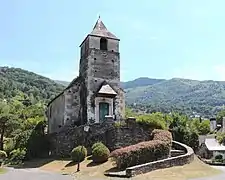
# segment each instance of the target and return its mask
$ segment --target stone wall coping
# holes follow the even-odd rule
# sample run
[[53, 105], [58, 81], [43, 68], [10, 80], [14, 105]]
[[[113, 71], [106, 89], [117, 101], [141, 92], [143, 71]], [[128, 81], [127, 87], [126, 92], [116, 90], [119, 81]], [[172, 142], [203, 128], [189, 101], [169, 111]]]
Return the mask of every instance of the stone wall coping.
[[[129, 177], [140, 174], [152, 171], [152, 170], [157, 169], [163, 168], [170, 167], [178, 165], [183, 165], [192, 162], [194, 158], [194, 153], [193, 149], [186, 145], [176, 141], [173, 141], [173, 143], [179, 146], [181, 146], [186, 149], [186, 154], [168, 158], [156, 161], [143, 164], [134, 166], [132, 167], [127, 168], [126, 171], [127, 177]], [[159, 167], [158, 168], [155, 166], [159, 165]], [[185, 159], [187, 160], [184, 160]]]

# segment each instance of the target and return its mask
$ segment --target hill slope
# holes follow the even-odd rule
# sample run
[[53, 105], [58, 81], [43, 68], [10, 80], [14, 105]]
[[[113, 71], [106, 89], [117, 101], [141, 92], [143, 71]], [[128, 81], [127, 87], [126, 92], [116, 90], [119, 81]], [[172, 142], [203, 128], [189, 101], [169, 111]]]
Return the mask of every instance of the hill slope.
[[[200, 81], [176, 78], [168, 80], [161, 79], [139, 78], [133, 81], [125, 82], [120, 83], [126, 92], [126, 101], [129, 106], [133, 108], [148, 112], [157, 111], [169, 112], [173, 110], [176, 110], [191, 114], [194, 111], [204, 115], [211, 115], [219, 109], [225, 104], [225, 82], [219, 81]], [[69, 82], [56, 81], [19, 68], [0, 67], [0, 99], [5, 98], [11, 98], [23, 92], [26, 97], [30, 97], [38, 101], [41, 100], [45, 101], [46, 103], [60, 93]]]
[[9, 99], [16, 96], [17, 95], [23, 93], [26, 97], [30, 97], [38, 101], [41, 100], [45, 101], [46, 103], [51, 99], [54, 97], [63, 90], [64, 86], [61, 85], [50, 79], [36, 74], [19, 68], [0, 67], [0, 99]]
[[149, 111], [153, 110], [170, 111], [175, 109], [180, 110], [184, 110], [185, 112], [192, 113], [193, 110], [201, 114], [212, 115], [214, 111], [221, 108], [225, 103], [225, 82], [221, 81], [201, 81], [184, 79], [174, 78], [169, 80], [163, 80], [156, 83], [144, 86], [140, 86], [126, 89], [126, 100], [128, 104], [134, 104], [132, 103], [140, 104], [145, 106], [149, 106]]

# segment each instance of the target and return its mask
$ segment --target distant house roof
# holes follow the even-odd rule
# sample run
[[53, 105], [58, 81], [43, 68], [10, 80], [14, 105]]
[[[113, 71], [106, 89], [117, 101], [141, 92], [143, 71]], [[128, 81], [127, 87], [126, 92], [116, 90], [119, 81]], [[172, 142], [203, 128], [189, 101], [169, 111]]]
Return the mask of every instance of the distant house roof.
[[215, 138], [209, 138], [205, 140], [205, 144], [208, 150], [211, 151], [225, 151], [225, 146], [220, 144], [219, 143]]

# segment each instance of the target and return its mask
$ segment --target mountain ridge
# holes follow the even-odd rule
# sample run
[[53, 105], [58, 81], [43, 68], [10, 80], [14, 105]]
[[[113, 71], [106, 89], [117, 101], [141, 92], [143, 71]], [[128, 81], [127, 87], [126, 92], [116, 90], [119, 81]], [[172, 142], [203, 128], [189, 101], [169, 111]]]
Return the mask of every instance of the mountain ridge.
[[[190, 114], [193, 112], [197, 112], [204, 115], [211, 115], [220, 109], [224, 107], [225, 101], [225, 81], [219, 81], [207, 80], [201, 81], [181, 78], [163, 79], [158, 79], [143, 77], [131, 81], [125, 82], [121, 82], [121, 86], [125, 89], [126, 103], [131, 108], [146, 112], [153, 112], [158, 111], [165, 112], [178, 111]], [[17, 94], [22, 93], [29, 97], [31, 96], [37, 100], [43, 100], [48, 102], [63, 90], [70, 82], [53, 80], [26, 70], [16, 68], [0, 67], [0, 98], [11, 98]]]

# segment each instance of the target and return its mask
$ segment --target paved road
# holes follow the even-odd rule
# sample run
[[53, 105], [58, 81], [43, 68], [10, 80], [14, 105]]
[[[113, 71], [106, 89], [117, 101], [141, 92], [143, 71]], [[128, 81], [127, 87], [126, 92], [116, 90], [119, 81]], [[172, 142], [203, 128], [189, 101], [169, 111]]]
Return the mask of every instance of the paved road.
[[[9, 168], [7, 173], [0, 175], [0, 180], [73, 180], [73, 178], [71, 176], [58, 174], [44, 171], [37, 169], [39, 168], [25, 169], [17, 169]], [[215, 166], [213, 167], [222, 170], [224, 173], [214, 176], [210, 177], [205, 177], [193, 179], [190, 180], [225, 180], [225, 166]], [[109, 178], [115, 180], [120, 179], [118, 178]], [[89, 179], [88, 177], [87, 179]], [[94, 178], [93, 180], [95, 180]]]
[[223, 173], [215, 176], [209, 177], [205, 177], [193, 179], [191, 180], [225, 180], [225, 166], [212, 166], [212, 167], [223, 171]]
[[43, 171], [40, 170], [35, 168], [29, 169], [14, 169], [10, 168], [7, 173], [0, 175], [0, 180], [72, 180], [72, 177], [65, 175], [57, 174], [49, 172]]

